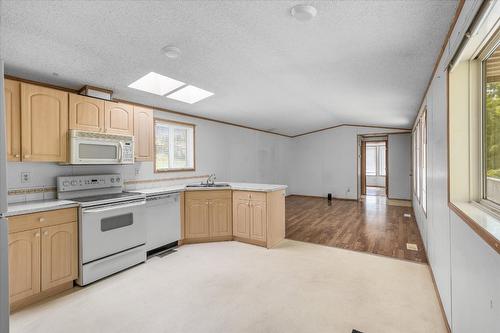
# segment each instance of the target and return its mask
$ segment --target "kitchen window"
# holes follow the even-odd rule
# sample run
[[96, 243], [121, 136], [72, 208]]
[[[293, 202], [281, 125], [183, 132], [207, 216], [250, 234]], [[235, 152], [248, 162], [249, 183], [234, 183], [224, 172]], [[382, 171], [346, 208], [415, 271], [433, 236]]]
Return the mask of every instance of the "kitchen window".
[[194, 152], [194, 145], [195, 125], [191, 124], [165, 120], [155, 119], [155, 172], [182, 171], [195, 171]]

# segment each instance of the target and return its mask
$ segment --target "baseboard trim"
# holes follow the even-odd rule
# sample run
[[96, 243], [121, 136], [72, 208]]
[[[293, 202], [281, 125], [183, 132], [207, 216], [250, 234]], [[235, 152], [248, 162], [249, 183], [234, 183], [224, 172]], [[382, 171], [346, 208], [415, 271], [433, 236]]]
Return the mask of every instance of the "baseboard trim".
[[[425, 246], [424, 245], [423, 249], [428, 262], [427, 266], [428, 266], [432, 281], [435, 292], [438, 299], [442, 317], [445, 323], [446, 328], [448, 333], [452, 333], [450, 325], [448, 321], [442, 300], [440, 294], [439, 290], [437, 286], [435, 278], [433, 272]], [[418, 222], [417, 224], [417, 229], [418, 227]]]
[[42, 291], [36, 294], [12, 303], [10, 306], [10, 313], [14, 313], [32, 304], [40, 302], [67, 290], [72, 289], [74, 285], [74, 281], [70, 281], [64, 283], [60, 285], [44, 291]]
[[[299, 197], [312, 198], [316, 198], [327, 199], [327, 197], [325, 196], [306, 195], [295, 194], [291, 194], [286, 196], [287, 197]], [[332, 196], [332, 200], [352, 201], [358, 201], [358, 199], [345, 198], [333, 197]]]

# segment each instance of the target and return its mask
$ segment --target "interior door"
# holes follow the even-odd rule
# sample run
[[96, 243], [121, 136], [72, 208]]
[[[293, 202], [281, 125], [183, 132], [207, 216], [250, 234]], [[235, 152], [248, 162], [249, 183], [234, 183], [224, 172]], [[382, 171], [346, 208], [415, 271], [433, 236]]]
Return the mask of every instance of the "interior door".
[[366, 142], [362, 140], [361, 145], [361, 193], [362, 195], [366, 195]]

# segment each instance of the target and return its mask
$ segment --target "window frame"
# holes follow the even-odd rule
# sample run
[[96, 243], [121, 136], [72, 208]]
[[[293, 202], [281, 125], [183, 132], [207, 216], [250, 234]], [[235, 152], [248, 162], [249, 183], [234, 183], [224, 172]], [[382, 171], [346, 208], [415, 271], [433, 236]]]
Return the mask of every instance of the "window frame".
[[[160, 118], [154, 118], [153, 127], [154, 154], [153, 158], [154, 169], [154, 173], [179, 172], [192, 171], [196, 171], [196, 126], [195, 124], [173, 120]], [[191, 128], [193, 133], [192, 138], [192, 153], [193, 167], [183, 168], [177, 168], [157, 169], [157, 146], [156, 144], [157, 126], [158, 123], [168, 124], [170, 125], [182, 127]], [[169, 143], [171, 138], [171, 134], [169, 132]], [[172, 137], [173, 140], [173, 134]], [[170, 164], [170, 158], [169, 161]]]
[[486, 62], [493, 53], [498, 49], [500, 49], [500, 30], [497, 30], [495, 33], [487, 43], [478, 58], [480, 68], [479, 73], [478, 83], [480, 91], [479, 103], [478, 107], [480, 111], [479, 141], [480, 145], [479, 149], [480, 153], [480, 163], [479, 167], [480, 173], [480, 190], [478, 203], [489, 211], [497, 216], [500, 216], [500, 203], [487, 198], [487, 166], [486, 121], [486, 87], [487, 81]]
[[412, 155], [413, 161], [412, 166], [413, 170], [412, 174], [413, 188], [413, 192], [425, 215], [426, 215], [427, 211], [428, 195], [427, 197], [428, 189], [427, 184], [428, 162], [428, 150], [427, 137], [428, 133], [427, 108], [425, 107], [419, 114], [416, 121], [416, 124], [412, 132]]

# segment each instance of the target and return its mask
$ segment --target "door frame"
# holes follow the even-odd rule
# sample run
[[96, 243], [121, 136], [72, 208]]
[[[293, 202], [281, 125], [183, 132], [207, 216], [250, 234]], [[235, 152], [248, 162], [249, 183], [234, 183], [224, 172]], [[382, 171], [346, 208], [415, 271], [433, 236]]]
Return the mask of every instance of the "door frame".
[[[388, 163], [389, 147], [389, 138], [388, 134], [399, 134], [397, 133], [385, 133], [373, 134], [370, 133], [362, 135], [358, 134], [358, 142], [357, 146], [358, 154], [358, 159], [357, 157], [358, 165], [357, 169], [358, 171], [358, 175], [357, 179], [358, 183], [358, 201], [360, 200], [362, 195], [366, 195], [366, 142], [384, 142], [386, 149], [386, 154], [385, 158], [386, 162], [385, 189], [385, 197], [388, 198], [389, 196], [389, 167]], [[372, 138], [374, 140], [365, 140], [368, 138]]]

